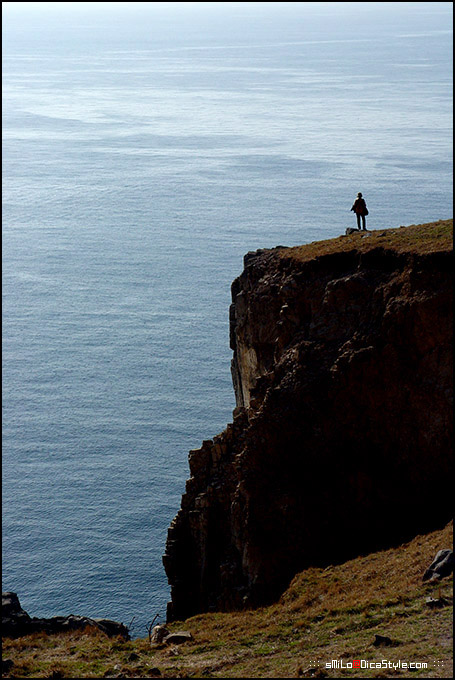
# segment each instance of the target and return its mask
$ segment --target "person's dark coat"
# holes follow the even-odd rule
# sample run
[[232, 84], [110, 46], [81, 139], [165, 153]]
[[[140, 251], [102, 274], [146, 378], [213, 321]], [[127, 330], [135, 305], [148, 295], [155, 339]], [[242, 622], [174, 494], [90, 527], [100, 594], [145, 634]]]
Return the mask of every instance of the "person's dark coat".
[[355, 200], [355, 201], [350, 211], [354, 211], [357, 215], [364, 216], [368, 215], [368, 212], [365, 200], [363, 198], [359, 197]]

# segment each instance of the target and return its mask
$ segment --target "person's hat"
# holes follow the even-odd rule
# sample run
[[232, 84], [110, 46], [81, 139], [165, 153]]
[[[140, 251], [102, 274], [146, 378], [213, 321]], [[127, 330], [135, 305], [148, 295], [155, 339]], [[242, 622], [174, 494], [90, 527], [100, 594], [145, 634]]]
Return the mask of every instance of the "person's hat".
[[362, 197], [362, 193], [360, 192], [358, 192], [357, 196], [360, 197]]

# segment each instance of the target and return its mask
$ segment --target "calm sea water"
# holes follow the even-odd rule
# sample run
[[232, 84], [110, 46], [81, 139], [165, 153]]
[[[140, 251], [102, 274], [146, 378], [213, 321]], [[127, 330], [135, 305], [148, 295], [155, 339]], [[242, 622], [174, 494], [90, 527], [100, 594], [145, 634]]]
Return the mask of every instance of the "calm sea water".
[[161, 561], [168, 526], [178, 509], [188, 472], [187, 451], [221, 431], [231, 419], [235, 400], [231, 384], [228, 315], [231, 281], [241, 272], [243, 255], [251, 249], [298, 244], [337, 236], [355, 222], [350, 207], [358, 190], [364, 192], [370, 212], [369, 227], [380, 228], [443, 219], [452, 216], [452, 42], [451, 23], [452, 3], [256, 3], [174, 3], [162, 8], [146, 3], [76, 3], [76, 8], [46, 10], [36, 3], [3, 3], [3, 445], [3, 589], [17, 591], [24, 608], [36, 617], [71, 613], [134, 621], [133, 635], [146, 636], [146, 623], [158, 612], [164, 620], [168, 589]]

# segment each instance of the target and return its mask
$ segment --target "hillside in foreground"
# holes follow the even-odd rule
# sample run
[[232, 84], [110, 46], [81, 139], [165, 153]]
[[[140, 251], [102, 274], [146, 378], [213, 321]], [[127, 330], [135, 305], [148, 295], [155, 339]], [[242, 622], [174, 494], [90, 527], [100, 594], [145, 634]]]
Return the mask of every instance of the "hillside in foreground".
[[[453, 585], [451, 579], [444, 579], [439, 583], [422, 582], [422, 576], [438, 550], [451, 547], [453, 540], [453, 522], [443, 529], [421, 536], [397, 548], [376, 553], [323, 569], [308, 569], [297, 575], [277, 604], [244, 612], [204, 614], [166, 626], [173, 631], [184, 629], [191, 632], [193, 640], [178, 646], [158, 645], [152, 648], [147, 638], [125, 641], [121, 638], [109, 639], [102, 632], [70, 633], [51, 636], [41, 633], [13, 640], [3, 639], [3, 659], [12, 659], [14, 666], [3, 677], [43, 678], [158, 677], [190, 678], [205, 677], [233, 678], [352, 677], [407, 677], [410, 671], [404, 668], [354, 669], [326, 668], [324, 664], [336, 661], [345, 665], [354, 660], [362, 660], [379, 664], [404, 662], [427, 663], [427, 667], [414, 670], [413, 677], [453, 677], [452, 649]], [[375, 647], [376, 635], [388, 638], [392, 644]], [[444, 606], [429, 607], [426, 602], [430, 596]]]

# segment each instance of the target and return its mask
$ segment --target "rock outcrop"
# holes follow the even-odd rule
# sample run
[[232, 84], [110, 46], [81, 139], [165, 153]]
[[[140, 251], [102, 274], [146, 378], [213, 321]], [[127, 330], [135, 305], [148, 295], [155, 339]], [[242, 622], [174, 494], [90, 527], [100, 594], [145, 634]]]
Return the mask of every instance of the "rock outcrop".
[[423, 581], [430, 580], [440, 580], [451, 575], [454, 570], [454, 557], [452, 549], [442, 549], [436, 554], [435, 558], [423, 575]]
[[448, 247], [413, 248], [413, 228], [419, 240], [418, 227], [397, 231], [397, 244], [406, 230], [409, 243], [403, 247], [381, 246], [381, 234], [371, 233], [369, 239], [347, 236], [343, 247], [331, 253], [304, 258], [296, 249], [279, 248], [246, 255], [244, 272], [233, 283], [230, 316], [230, 339], [233, 352], [232, 372], [237, 404], [232, 425], [189, 455], [190, 476], [180, 509], [169, 530], [164, 563], [171, 587], [168, 620], [182, 619], [207, 610], [227, 610], [267, 603], [278, 597], [295, 574], [308, 566], [323, 566], [408, 540], [415, 534], [440, 528], [450, 520], [450, 485], [452, 438], [452, 256]]
[[30, 617], [21, 607], [17, 594], [13, 592], [2, 592], [2, 635], [6, 637], [17, 638], [37, 632], [44, 632], [48, 634], [55, 634], [72, 630], [82, 630], [87, 627], [96, 628], [110, 637], [119, 636], [129, 640], [129, 633], [127, 627], [122, 624], [109, 619], [93, 618], [72, 615], [47, 618]]

